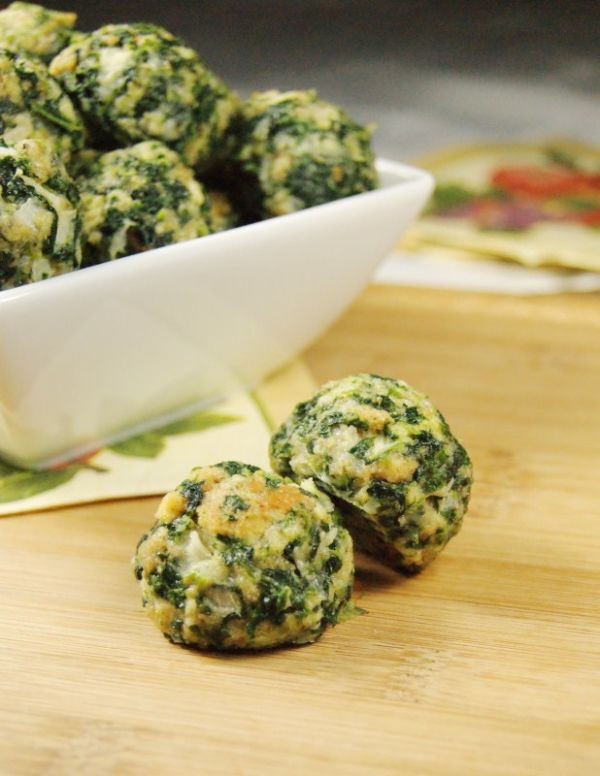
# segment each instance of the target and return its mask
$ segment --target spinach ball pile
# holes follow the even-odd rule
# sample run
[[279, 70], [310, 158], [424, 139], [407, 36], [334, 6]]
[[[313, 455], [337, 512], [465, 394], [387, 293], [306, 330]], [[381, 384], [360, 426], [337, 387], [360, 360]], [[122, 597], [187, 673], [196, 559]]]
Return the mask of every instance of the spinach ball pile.
[[353, 613], [349, 602], [354, 572], [352, 543], [404, 574], [418, 573], [438, 555], [460, 528], [469, 500], [473, 469], [468, 455], [426, 396], [399, 379], [360, 374], [325, 384], [312, 398], [297, 405], [290, 416], [272, 436], [270, 450], [274, 475], [250, 465], [232, 461], [194, 469], [186, 480], [162, 499], [152, 529], [140, 539], [133, 562], [146, 612], [170, 641], [200, 648], [222, 650], [257, 649], [316, 641], [324, 631]]
[[[84, 225], [76, 237], [75, 255], [84, 255], [83, 267], [231, 229], [245, 223], [290, 213], [370, 190], [378, 185], [369, 130], [355, 123], [337, 107], [319, 99], [314, 91], [257, 92], [244, 102], [221, 81], [184, 42], [161, 27], [149, 23], [109, 24], [89, 33], [75, 29], [76, 14], [48, 9], [34, 3], [14, 2], [0, 12], [0, 139], [11, 147], [22, 141], [39, 140], [66, 166], [61, 172], [81, 193], [77, 217]], [[0, 290], [55, 274], [6, 270], [0, 278]], [[5, 245], [20, 227], [12, 222], [10, 209], [5, 212]], [[80, 262], [62, 263], [61, 269], [77, 269]]]

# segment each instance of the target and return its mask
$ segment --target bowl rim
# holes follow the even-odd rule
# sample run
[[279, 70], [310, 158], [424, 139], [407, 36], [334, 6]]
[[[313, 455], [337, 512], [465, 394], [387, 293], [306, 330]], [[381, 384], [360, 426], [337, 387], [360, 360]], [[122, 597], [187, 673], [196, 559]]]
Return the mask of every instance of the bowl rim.
[[348, 202], [366, 198], [387, 197], [391, 190], [395, 190], [408, 184], [425, 183], [432, 187], [433, 179], [430, 173], [420, 168], [381, 157], [376, 157], [376, 165], [377, 173], [397, 177], [397, 181], [370, 190], [287, 214], [239, 226], [219, 232], [171, 244], [88, 267], [84, 267], [59, 275], [13, 288], [0, 290], [0, 306], [34, 294], [40, 295], [49, 292], [60, 283], [64, 286], [70, 283], [76, 287], [79, 283], [89, 283], [102, 272], [106, 277], [111, 273], [123, 272], [127, 266], [131, 270], [136, 263], [147, 263], [149, 259], [160, 260], [165, 252], [179, 252], [181, 246], [187, 246], [182, 250], [189, 250], [192, 246], [205, 245], [207, 240], [214, 242], [218, 240], [240, 240], [240, 236], [262, 230], [273, 229], [276, 223], [279, 229], [283, 228], [293, 220], [298, 221], [309, 218], [317, 211], [321, 212], [325, 209], [332, 213], [345, 207]]

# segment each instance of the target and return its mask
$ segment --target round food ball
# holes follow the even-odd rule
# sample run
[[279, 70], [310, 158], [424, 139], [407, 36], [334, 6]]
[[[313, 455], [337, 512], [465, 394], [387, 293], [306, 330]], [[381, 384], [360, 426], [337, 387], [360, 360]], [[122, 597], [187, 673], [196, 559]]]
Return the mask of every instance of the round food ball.
[[272, 90], [253, 94], [243, 105], [235, 129], [236, 145], [232, 153], [233, 171], [232, 179], [237, 182], [240, 200], [249, 217], [264, 218], [286, 214], [373, 189], [378, 184], [370, 138], [370, 130], [355, 123], [336, 106], [318, 99], [314, 91], [291, 91], [282, 93]]
[[316, 484], [336, 500], [358, 545], [399, 570], [409, 573], [418, 572], [437, 556], [459, 529], [468, 504], [472, 479], [472, 468], [468, 454], [452, 434], [444, 418], [433, 406], [426, 396], [402, 381], [368, 374], [361, 374], [325, 384], [310, 400], [300, 404], [272, 438], [270, 451], [273, 466], [280, 474], [299, 479], [312, 476]]
[[69, 163], [72, 153], [84, 146], [85, 130], [81, 119], [69, 97], [64, 93], [59, 83], [49, 75], [45, 66], [40, 62], [14, 53], [0, 48], [0, 133], [9, 144], [28, 139], [38, 139], [51, 147], [61, 158], [65, 164]]
[[237, 107], [237, 98], [201, 62], [195, 52], [165, 30], [149, 23], [106, 25], [91, 34], [79, 36], [51, 62], [50, 71], [78, 103], [84, 115], [95, 128], [121, 145], [128, 145], [147, 139], [156, 139], [176, 150], [187, 164], [199, 170], [205, 169], [218, 151], [233, 114]]
[[197, 469], [161, 502], [153, 528], [140, 541], [134, 559], [135, 574], [141, 584], [144, 608], [161, 631], [173, 642], [220, 650], [261, 649], [287, 644], [303, 644], [316, 640], [329, 625], [334, 625], [351, 592], [353, 577], [352, 541], [347, 531], [341, 526], [330, 500], [308, 482], [301, 486], [252, 466], [236, 462], [227, 462]]
[[210, 207], [204, 187], [194, 177], [192, 170], [184, 165], [177, 153], [157, 141], [146, 141], [130, 147], [102, 154], [95, 161], [90, 157], [91, 164], [77, 180], [80, 187], [85, 264], [91, 264], [111, 260], [174, 243], [206, 235], [213, 231]]
[[11, 147], [0, 138], [0, 289], [10, 288], [64, 273], [77, 268], [81, 262], [79, 203], [78, 191], [57, 156], [51, 153], [42, 142], [33, 140], [20, 141]]
[[21, 2], [13, 2], [5, 9], [0, 12], [0, 47], [30, 56], [39, 58], [47, 62], [68, 44], [72, 29], [78, 16], [74, 13], [55, 11], [48, 9], [36, 4]]

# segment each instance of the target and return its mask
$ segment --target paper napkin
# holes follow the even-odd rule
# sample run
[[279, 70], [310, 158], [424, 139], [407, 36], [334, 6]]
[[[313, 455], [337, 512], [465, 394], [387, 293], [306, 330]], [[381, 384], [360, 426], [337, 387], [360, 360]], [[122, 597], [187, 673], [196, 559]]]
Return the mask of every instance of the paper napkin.
[[600, 150], [570, 140], [555, 140], [536, 143], [506, 143], [449, 149], [415, 162], [435, 175], [436, 189], [423, 215], [409, 231], [399, 250], [378, 269], [375, 282], [516, 294], [542, 294], [578, 291], [597, 291], [600, 287]]
[[284, 419], [296, 403], [305, 399], [314, 392], [315, 384], [303, 363], [296, 361], [268, 379], [254, 392], [241, 390], [226, 400], [207, 409], [153, 431], [100, 450], [82, 459], [42, 472], [17, 468], [0, 460], [0, 516], [84, 503], [138, 496], [162, 494], [176, 486], [194, 466], [207, 465], [226, 460], [237, 460], [268, 468], [268, 446], [272, 429]]

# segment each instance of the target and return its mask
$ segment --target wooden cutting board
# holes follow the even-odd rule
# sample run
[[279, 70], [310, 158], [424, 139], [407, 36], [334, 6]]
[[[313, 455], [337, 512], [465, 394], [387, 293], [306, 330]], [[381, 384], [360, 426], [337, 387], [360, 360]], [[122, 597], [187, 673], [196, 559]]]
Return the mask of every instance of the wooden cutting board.
[[368, 613], [338, 627], [313, 646], [240, 656], [203, 654], [168, 644], [144, 615], [128, 562], [138, 537], [151, 522], [157, 499], [139, 499], [0, 520], [0, 771], [4, 774], [382, 774], [462, 774], [575, 775], [600, 773], [600, 298], [568, 297], [534, 300], [373, 287], [305, 356], [318, 382], [361, 370], [401, 376], [429, 393], [473, 455], [476, 477], [472, 506], [461, 533], [428, 571], [406, 580], [361, 557], [354, 600]]

